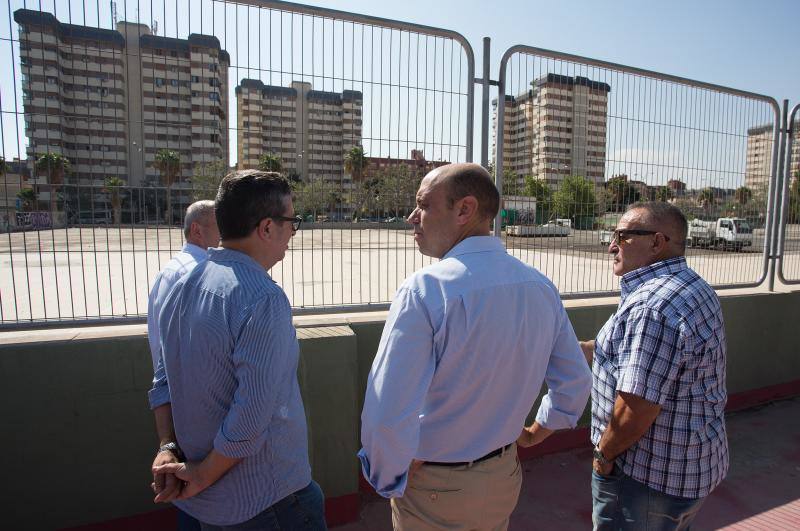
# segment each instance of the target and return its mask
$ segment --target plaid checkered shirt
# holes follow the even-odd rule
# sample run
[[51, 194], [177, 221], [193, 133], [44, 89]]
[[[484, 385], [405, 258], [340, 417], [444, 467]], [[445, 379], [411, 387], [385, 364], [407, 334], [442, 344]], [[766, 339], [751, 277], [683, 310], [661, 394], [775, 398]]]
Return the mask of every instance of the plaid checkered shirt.
[[726, 341], [720, 303], [713, 289], [686, 265], [685, 257], [676, 257], [626, 273], [621, 280], [621, 301], [615, 314], [610, 317], [597, 336], [593, 366], [592, 413], [592, 443], [597, 444], [610, 421], [617, 392], [631, 393], [661, 406], [661, 411], [645, 435], [617, 458], [616, 463], [626, 475], [660, 492], [679, 497], [696, 499], [708, 495], [725, 477], [729, 464], [724, 412], [726, 401]]

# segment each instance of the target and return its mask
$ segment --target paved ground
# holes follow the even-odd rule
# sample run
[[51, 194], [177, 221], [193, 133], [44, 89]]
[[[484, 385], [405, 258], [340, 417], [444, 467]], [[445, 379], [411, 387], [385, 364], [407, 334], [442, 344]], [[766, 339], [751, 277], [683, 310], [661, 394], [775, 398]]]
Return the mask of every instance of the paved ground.
[[[728, 415], [728, 431], [731, 455], [731, 466], [728, 478], [709, 496], [692, 529], [703, 530], [718, 529], [775, 531], [800, 529], [800, 421], [800, 397], [733, 414]], [[591, 452], [588, 448], [546, 456], [523, 462], [524, 482], [518, 505], [511, 519], [510, 530], [526, 531], [558, 529], [562, 531], [591, 529], [591, 497], [589, 484]], [[378, 497], [367, 495], [359, 522], [337, 527], [336, 531], [391, 531], [391, 518], [388, 502]]]
[[[140, 315], [146, 312], [148, 291], [155, 274], [182, 245], [181, 231], [176, 228], [124, 227], [120, 228], [84, 227], [0, 235], [0, 321], [94, 317], [114, 315]], [[274, 268], [272, 275], [285, 289], [293, 306], [300, 307], [341, 306], [389, 302], [401, 280], [432, 260], [418, 253], [409, 230], [391, 229], [375, 224], [370, 228], [348, 229], [339, 228], [302, 230], [293, 239], [285, 260]], [[617, 279], [612, 275], [606, 248], [600, 245], [598, 231], [574, 231], [570, 237], [509, 238], [507, 242], [510, 252], [525, 262], [535, 266], [554, 281], [563, 294], [618, 290]], [[761, 276], [764, 262], [760, 250], [764, 231], [755, 231], [755, 246], [742, 252], [690, 249], [688, 255], [689, 264], [715, 285], [755, 282]], [[791, 231], [787, 246], [787, 272], [800, 279], [800, 231]]]

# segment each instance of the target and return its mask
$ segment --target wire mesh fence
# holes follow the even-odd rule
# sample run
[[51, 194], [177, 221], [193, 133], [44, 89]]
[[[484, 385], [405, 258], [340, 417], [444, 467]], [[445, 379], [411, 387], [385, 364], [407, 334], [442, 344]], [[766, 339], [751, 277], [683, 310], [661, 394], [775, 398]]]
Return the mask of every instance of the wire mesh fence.
[[715, 286], [752, 285], [760, 283], [766, 274], [766, 230], [777, 137], [778, 105], [771, 98], [545, 50], [515, 46], [505, 54], [501, 68], [501, 90], [506, 97], [494, 102], [495, 126], [494, 157], [506, 204], [502, 220], [504, 239], [512, 253], [542, 270], [567, 295], [607, 293], [618, 289], [618, 279], [613, 276], [607, 251], [613, 229], [629, 204], [648, 200], [667, 201], [679, 207], [690, 221], [688, 234], [672, 236], [687, 239], [689, 264]]
[[785, 137], [786, 147], [786, 156], [783, 171], [783, 180], [781, 210], [778, 243], [779, 247], [778, 276], [782, 282], [789, 284], [800, 283], [800, 137], [800, 121], [797, 116], [800, 111], [800, 103], [790, 111], [787, 121], [788, 129]]
[[271, 271], [297, 309], [356, 306], [388, 302], [401, 279], [428, 262], [417, 252], [402, 220], [413, 207], [417, 182], [430, 169], [451, 162], [472, 160], [474, 60], [469, 44], [455, 32], [299, 5], [267, 1], [165, 0], [143, 3], [46, 0], [42, 2], [11, 2], [0, 16], [0, 53], [13, 74], [0, 80], [3, 168], [2, 267], [0, 321], [9, 323], [32, 320], [70, 320], [144, 315], [148, 288], [158, 270], [183, 245], [180, 223], [187, 204], [201, 196], [212, 196], [222, 176], [232, 169], [258, 168], [283, 172], [293, 183], [296, 210], [305, 219], [285, 259]]
[[[149, 289], [156, 274], [185, 243], [181, 227], [185, 208], [195, 200], [213, 197], [222, 176], [234, 169], [256, 168], [282, 172], [292, 182], [295, 209], [304, 220], [284, 260], [271, 270], [297, 312], [383, 306], [406, 276], [432, 261], [419, 253], [404, 218], [413, 210], [419, 180], [429, 171], [446, 163], [473, 160], [475, 62], [471, 46], [458, 32], [277, 1], [169, 0], [93, 3], [75, 0], [12, 1], [0, 13], [0, 53], [10, 73], [0, 79], [0, 140], [3, 156], [0, 210], [0, 324], [143, 317]], [[511, 48], [500, 66], [500, 95], [494, 103], [493, 167], [505, 200], [497, 228], [511, 253], [550, 276], [565, 296], [610, 293], [619, 288], [606, 253], [612, 230], [627, 206], [639, 200], [666, 200], [680, 207], [690, 219], [688, 263], [717, 287], [755, 285], [764, 279], [770, 253], [766, 233], [773, 215], [784, 204], [784, 257], [778, 275], [800, 280], [797, 181], [793, 174], [777, 207], [771, 204], [778, 145], [778, 106], [772, 98], [613, 64], [526, 47]], [[800, 160], [795, 142], [787, 172]]]

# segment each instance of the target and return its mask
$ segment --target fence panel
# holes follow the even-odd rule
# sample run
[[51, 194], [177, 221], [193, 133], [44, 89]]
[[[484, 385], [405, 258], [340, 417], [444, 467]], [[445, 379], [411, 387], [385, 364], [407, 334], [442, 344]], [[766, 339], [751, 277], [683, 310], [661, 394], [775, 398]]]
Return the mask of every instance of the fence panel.
[[357, 307], [387, 303], [403, 278], [429, 261], [418, 253], [402, 219], [413, 209], [416, 184], [428, 170], [449, 162], [473, 160], [474, 58], [470, 44], [459, 34], [446, 30], [284, 2], [265, 1], [169, 0], [94, 3], [44, 0], [35, 6], [13, 1], [0, 17], [0, 52], [11, 73], [0, 80], [2, 173], [0, 234], [0, 322], [10, 323], [138, 317], [146, 313], [147, 293], [156, 273], [184, 243], [180, 225], [185, 207], [198, 197], [211, 197], [222, 176], [232, 169], [257, 167], [281, 171], [293, 181], [296, 212], [305, 219], [284, 260], [270, 272], [286, 291], [295, 310]]
[[608, 294], [619, 289], [607, 252], [610, 233], [627, 206], [638, 200], [667, 200], [681, 208], [690, 220], [687, 259], [690, 265], [717, 288], [760, 284], [766, 278], [768, 259], [766, 228], [770, 226], [779, 133], [779, 107], [774, 98], [625, 66], [526, 46], [516, 46], [506, 51], [500, 64], [499, 100], [495, 102], [494, 156], [497, 182], [502, 189], [506, 206], [494, 231], [504, 236], [509, 251], [551, 277], [565, 296]]
[[778, 278], [785, 284], [800, 284], [800, 143], [796, 138], [800, 133], [800, 125], [796, 116], [800, 110], [800, 103], [792, 108], [787, 121], [788, 126], [785, 138], [785, 155], [783, 173], [778, 242], [778, 263], [777, 270]]

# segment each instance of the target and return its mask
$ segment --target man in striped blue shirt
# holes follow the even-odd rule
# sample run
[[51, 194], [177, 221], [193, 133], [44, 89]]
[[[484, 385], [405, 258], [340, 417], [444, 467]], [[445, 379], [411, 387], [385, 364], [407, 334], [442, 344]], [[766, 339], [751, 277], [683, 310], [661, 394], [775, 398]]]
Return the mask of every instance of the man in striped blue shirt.
[[162, 355], [149, 396], [162, 446], [153, 466], [155, 501], [170, 501], [200, 521], [203, 530], [274, 529], [325, 529], [322, 491], [311, 479], [305, 416], [296, 375], [299, 349], [287, 296], [266, 272], [283, 258], [301, 218], [295, 217], [288, 182], [278, 174], [248, 170], [231, 173], [222, 180], [215, 204], [221, 240], [219, 249], [210, 249], [208, 259], [179, 280], [165, 301], [160, 321]]
[[614, 274], [621, 276], [621, 299], [618, 309], [599, 332], [596, 340], [581, 343], [587, 358], [593, 358], [592, 421], [591, 439], [595, 445], [592, 482], [594, 528], [605, 530], [630, 529], [688, 529], [707, 495], [725, 478], [729, 464], [724, 412], [727, 397], [725, 384], [726, 342], [720, 303], [713, 289], [687, 266], [684, 256], [687, 221], [679, 209], [667, 203], [650, 202], [633, 204], [620, 220], [608, 250], [614, 257]]

